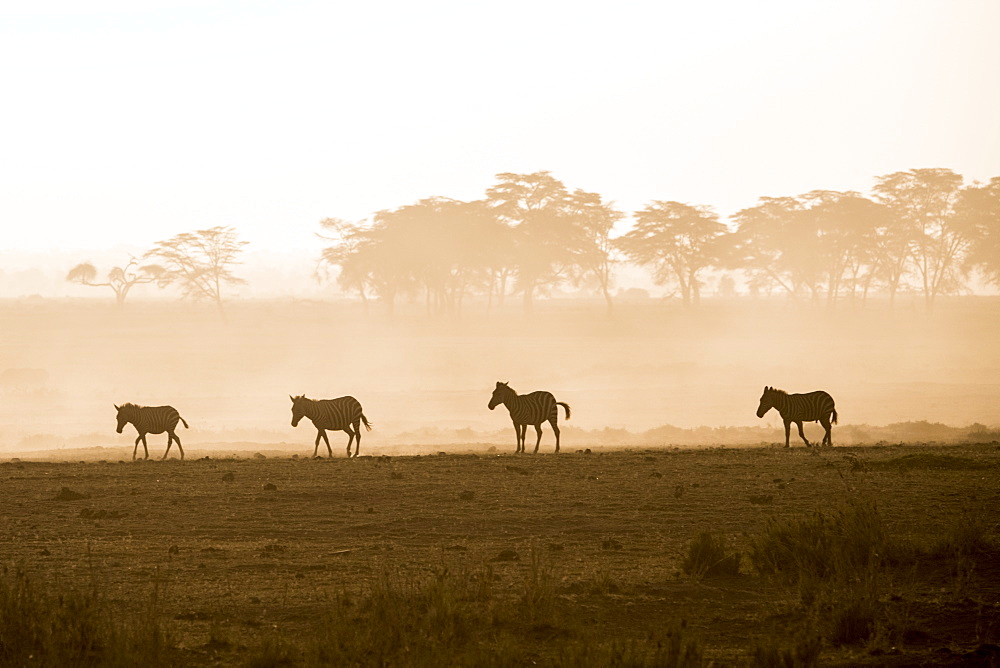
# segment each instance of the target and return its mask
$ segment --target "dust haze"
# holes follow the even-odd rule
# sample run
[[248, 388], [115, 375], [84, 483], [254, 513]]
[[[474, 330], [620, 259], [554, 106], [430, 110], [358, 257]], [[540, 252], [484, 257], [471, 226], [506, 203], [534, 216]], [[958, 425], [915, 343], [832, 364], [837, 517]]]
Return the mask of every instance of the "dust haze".
[[[357, 300], [244, 299], [228, 303], [224, 319], [209, 305], [169, 300], [131, 300], [118, 310], [112, 302], [95, 299], [10, 299], [2, 302], [3, 346], [0, 350], [0, 449], [7, 456], [90, 449], [106, 459], [126, 459], [136, 434], [131, 426], [116, 435], [114, 404], [174, 405], [192, 427], [178, 431], [190, 459], [220, 451], [279, 451], [311, 456], [315, 430], [307, 420], [292, 429], [289, 394], [320, 398], [355, 395], [375, 429], [364, 434], [360, 455], [456, 453], [495, 446], [497, 452], [514, 451], [514, 433], [504, 407], [491, 412], [486, 407], [495, 381], [506, 381], [520, 393], [546, 389], [572, 406], [572, 420], [562, 421], [564, 450], [591, 447], [778, 443], [783, 437], [781, 420], [773, 410], [761, 421], [753, 415], [764, 384], [796, 392], [824, 389], [834, 396], [841, 421], [833, 430], [834, 445], [885, 441], [960, 438], [971, 431], [996, 429], [1000, 360], [995, 334], [1000, 304], [989, 296], [944, 299], [929, 313], [914, 299], [833, 310], [798, 300], [707, 297], [697, 309], [643, 295], [617, 299], [614, 314], [607, 314], [600, 299], [540, 298], [528, 314], [514, 298], [501, 305], [472, 301], [457, 315], [431, 316], [420, 300], [400, 302], [390, 316], [376, 300], [366, 306]], [[148, 436], [151, 457], [162, 455], [167, 436]], [[346, 434], [330, 433], [335, 456], [343, 456]], [[554, 440], [546, 425], [540, 452], [551, 452]], [[819, 437], [820, 426], [806, 424], [807, 437]]]

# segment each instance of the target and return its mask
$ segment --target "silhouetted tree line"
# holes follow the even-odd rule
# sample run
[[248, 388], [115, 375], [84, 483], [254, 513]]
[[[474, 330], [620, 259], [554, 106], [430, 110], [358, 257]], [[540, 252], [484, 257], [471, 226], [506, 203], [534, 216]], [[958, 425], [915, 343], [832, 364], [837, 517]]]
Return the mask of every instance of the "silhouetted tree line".
[[[975, 272], [984, 280], [1000, 286], [1000, 176], [985, 184], [963, 185], [963, 177], [947, 169], [916, 169], [878, 177], [869, 197], [856, 192], [817, 190], [798, 196], [761, 198], [756, 205], [733, 214], [727, 226], [710, 206], [655, 200], [632, 214], [633, 226], [614, 238], [613, 229], [626, 215], [596, 193], [570, 189], [546, 171], [527, 174], [501, 173], [482, 199], [468, 202], [436, 197], [372, 215], [370, 220], [354, 223], [332, 218], [321, 221], [320, 237], [329, 244], [321, 253], [321, 267], [336, 270], [338, 284], [367, 302], [376, 297], [391, 310], [398, 298], [422, 298], [431, 313], [457, 312], [469, 296], [485, 297], [489, 308], [516, 294], [529, 312], [536, 298], [560, 287], [589, 288], [602, 295], [609, 313], [612, 309], [615, 266], [626, 261], [649, 268], [655, 283], [673, 288], [688, 306], [698, 305], [707, 270], [740, 273], [754, 295], [782, 294], [834, 304], [839, 300], [862, 302], [874, 293], [887, 294], [891, 303], [902, 289], [917, 290], [930, 308], [939, 296], [967, 289]], [[113, 290], [119, 307], [135, 284], [179, 285], [185, 298], [210, 300], [223, 315], [223, 285], [246, 282], [232, 273], [244, 245], [232, 227], [216, 227], [175, 235], [99, 279], [95, 265], [83, 262], [70, 270], [66, 280]], [[726, 275], [721, 282], [733, 293], [735, 282]]]
[[246, 282], [233, 274], [232, 267], [237, 264], [245, 242], [239, 240], [235, 230], [229, 227], [218, 226], [212, 228], [179, 234], [169, 239], [158, 242], [140, 258], [131, 258], [124, 267], [113, 267], [107, 274], [106, 282], [99, 282], [97, 268], [88, 261], [77, 265], [68, 272], [65, 280], [95, 287], [110, 287], [115, 293], [117, 306], [122, 306], [130, 289], [136, 284], [157, 283], [159, 287], [177, 285], [186, 299], [212, 301], [221, 316], [225, 317], [222, 289], [225, 284], [238, 284]]
[[390, 211], [379, 211], [368, 221], [322, 220], [320, 236], [331, 244], [322, 252], [322, 265], [339, 269], [337, 284], [367, 301], [376, 296], [391, 309], [397, 297], [422, 297], [431, 312], [457, 311], [468, 295], [484, 295], [490, 306], [518, 293], [529, 312], [536, 297], [558, 286], [592, 287], [602, 294], [610, 312], [615, 265], [625, 260], [649, 268], [656, 284], [672, 286], [690, 307], [699, 303], [705, 270], [742, 272], [752, 294], [783, 294], [835, 304], [838, 300], [863, 301], [876, 292], [887, 294], [891, 303], [902, 288], [919, 290], [929, 308], [939, 296], [966, 289], [975, 270], [987, 281], [1000, 285], [1000, 176], [985, 184], [963, 185], [963, 177], [947, 169], [916, 169], [880, 176], [869, 197], [856, 192], [817, 190], [799, 196], [761, 198], [757, 205], [735, 213], [727, 226], [709, 206], [655, 200], [633, 214], [634, 226], [613, 239], [612, 227], [626, 215], [596, 193], [570, 189], [546, 171], [529, 174], [501, 173], [482, 199], [469, 202], [434, 197]]

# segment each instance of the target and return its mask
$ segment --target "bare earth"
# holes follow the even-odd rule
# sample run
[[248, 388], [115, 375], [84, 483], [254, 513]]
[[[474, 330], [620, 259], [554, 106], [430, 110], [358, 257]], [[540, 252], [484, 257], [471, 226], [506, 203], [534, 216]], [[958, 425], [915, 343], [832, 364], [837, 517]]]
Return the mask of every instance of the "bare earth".
[[[703, 531], [714, 531], [743, 553], [771, 519], [804, 518], [852, 499], [875, 500], [888, 534], [895, 540], [926, 546], [945, 534], [963, 513], [985, 513], [995, 543], [1000, 513], [1000, 448], [995, 443], [963, 446], [920, 445], [822, 449], [776, 448], [568, 452], [558, 455], [441, 455], [347, 459], [265, 458], [67, 463], [0, 461], [0, 564], [21, 565], [59, 590], [96, 584], [123, 610], [140, 611], [155, 590], [180, 663], [240, 665], [272, 635], [292, 644], [305, 641], [337, 596], [365, 594], [374, 579], [389, 573], [403, 581], [419, 582], [440, 571], [472, 572], [489, 564], [499, 592], [516, 591], [534, 558], [553, 572], [559, 605], [604, 637], [642, 641], [650, 631], [683, 619], [709, 660], [742, 665], [755, 644], [791, 639], [801, 628], [799, 592], [756, 574], [744, 556], [739, 577], [695, 579], [680, 570], [689, 542]], [[998, 640], [1000, 633], [1000, 561], [995, 553], [979, 557], [973, 569], [957, 573], [951, 565], [931, 559], [916, 566], [893, 593], [893, 605], [905, 611], [906, 641], [894, 647], [824, 645], [820, 662], [829, 665], [880, 665], [947, 664]], [[556, 633], [524, 637], [529, 655], [543, 662], [555, 642], [573, 642]], [[959, 466], [936, 467], [928, 454], [952, 456]]]

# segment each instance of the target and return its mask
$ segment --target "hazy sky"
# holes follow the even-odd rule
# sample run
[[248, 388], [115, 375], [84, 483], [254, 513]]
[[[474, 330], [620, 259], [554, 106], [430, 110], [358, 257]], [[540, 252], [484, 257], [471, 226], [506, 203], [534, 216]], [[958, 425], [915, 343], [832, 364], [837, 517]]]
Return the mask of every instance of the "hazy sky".
[[325, 217], [357, 219], [430, 196], [477, 199], [500, 172], [549, 170], [570, 187], [597, 191], [629, 212], [656, 198], [712, 205], [723, 215], [755, 203], [759, 196], [797, 195], [815, 188], [869, 190], [876, 175], [919, 167], [948, 167], [975, 181], [1000, 175], [1000, 1], [865, 0], [762, 2], [399, 1], [383, 2], [72, 1], [34, 0], [0, 10], [0, 215], [3, 251], [100, 248], [122, 243], [143, 246], [181, 231], [232, 224], [257, 247], [316, 252], [317, 221]]

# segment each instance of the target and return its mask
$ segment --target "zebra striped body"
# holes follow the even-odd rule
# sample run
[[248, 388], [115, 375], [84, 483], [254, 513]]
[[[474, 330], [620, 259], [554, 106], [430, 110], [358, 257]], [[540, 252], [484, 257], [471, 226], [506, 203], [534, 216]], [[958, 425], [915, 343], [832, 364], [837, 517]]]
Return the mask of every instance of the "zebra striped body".
[[808, 447], [811, 445], [803, 434], [802, 421], [820, 422], [826, 431], [821, 444], [832, 446], [832, 430], [831, 423], [836, 424], [838, 419], [833, 398], [826, 391], [816, 391], [804, 394], [793, 394], [771, 387], [765, 387], [757, 411], [757, 417], [762, 418], [771, 407], [777, 409], [784, 423], [786, 441], [785, 448], [789, 447], [790, 425], [795, 422], [800, 436]]
[[117, 412], [117, 433], [122, 433], [124, 426], [129, 423], [133, 424], [139, 435], [136, 439], [133, 454], [133, 462], [136, 458], [137, 448], [140, 440], [144, 447], [145, 459], [149, 459], [146, 437], [146, 433], [159, 434], [167, 431], [168, 437], [167, 449], [161, 459], [166, 459], [172, 443], [176, 441], [180, 454], [180, 458], [184, 460], [184, 454], [180, 440], [175, 431], [178, 421], [182, 422], [185, 428], [189, 427], [176, 409], [171, 406], [162, 406], [152, 407], [140, 406], [130, 403], [126, 403], [119, 407], [115, 405]]
[[332, 450], [325, 429], [345, 431], [349, 436], [347, 447], [347, 456], [351, 458], [351, 444], [357, 439], [354, 456], [358, 456], [361, 439], [360, 424], [363, 422], [367, 430], [371, 431], [371, 426], [364, 414], [361, 405], [354, 397], [346, 396], [330, 400], [314, 400], [301, 396], [295, 397], [289, 396], [292, 401], [292, 420], [291, 424], [294, 428], [304, 416], [309, 418], [317, 429], [314, 452], [313, 457], [317, 456], [319, 443], [321, 439], [326, 443], [329, 455], [332, 459]]
[[505, 383], [498, 382], [488, 405], [491, 411], [498, 405], [504, 404], [508, 410], [516, 432], [517, 444], [516, 453], [524, 452], [527, 425], [534, 425], [537, 435], [534, 453], [538, 452], [542, 432], [541, 424], [546, 421], [550, 422], [556, 438], [555, 453], [560, 451], [560, 431], [558, 425], [558, 405], [563, 406], [566, 412], [566, 419], [570, 419], [570, 406], [563, 402], [557, 402], [551, 392], [539, 391], [524, 395], [519, 395]]

